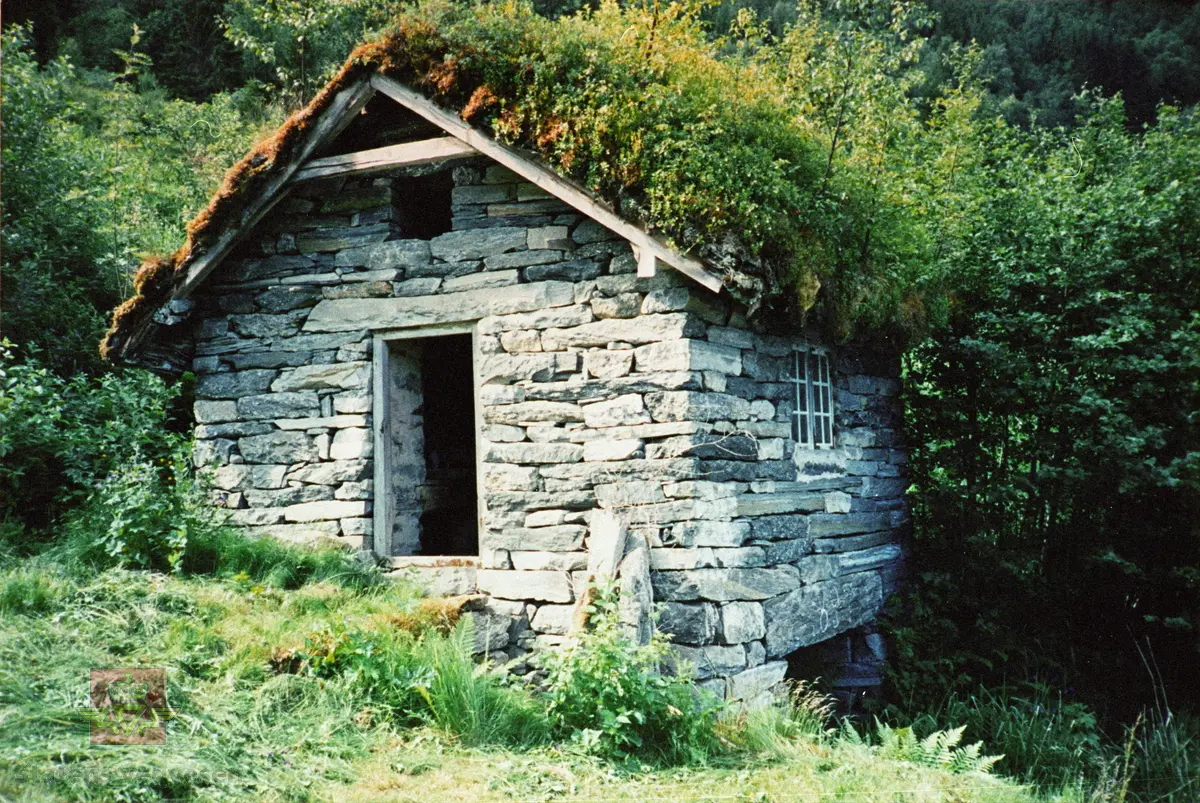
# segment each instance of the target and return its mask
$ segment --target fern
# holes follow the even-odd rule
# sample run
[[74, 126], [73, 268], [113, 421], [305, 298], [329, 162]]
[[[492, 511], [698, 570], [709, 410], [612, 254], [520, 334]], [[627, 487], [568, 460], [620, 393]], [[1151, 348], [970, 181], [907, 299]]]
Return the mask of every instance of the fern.
[[[879, 743], [877, 749], [881, 756], [922, 766], [941, 769], [954, 773], [989, 773], [1004, 755], [989, 756], [983, 754], [983, 742], [960, 746], [966, 727], [934, 731], [921, 740], [910, 727], [894, 728], [876, 720], [876, 733]], [[844, 739], [861, 745], [864, 741], [852, 727], [847, 729], [844, 725], [842, 733]]]

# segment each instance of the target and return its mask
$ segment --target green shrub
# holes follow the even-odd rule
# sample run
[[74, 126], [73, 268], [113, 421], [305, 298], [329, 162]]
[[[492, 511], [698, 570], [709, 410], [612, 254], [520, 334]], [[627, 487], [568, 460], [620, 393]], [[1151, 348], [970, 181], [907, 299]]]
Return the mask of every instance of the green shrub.
[[121, 371], [96, 379], [80, 374], [64, 379], [46, 368], [36, 356], [18, 357], [7, 341], [0, 341], [0, 518], [12, 531], [24, 531], [29, 540], [54, 536], [51, 526], [66, 510], [83, 502], [101, 480], [119, 471], [133, 457], [160, 465], [183, 449], [184, 439], [167, 428], [170, 407], [178, 392], [159, 379], [143, 371]]
[[668, 646], [659, 633], [649, 645], [639, 645], [629, 640], [618, 617], [619, 595], [613, 586], [597, 587], [595, 599], [588, 607], [588, 628], [575, 642], [545, 656], [548, 673], [548, 713], [555, 734], [594, 754], [624, 760], [677, 764], [701, 761], [720, 748], [715, 730], [719, 708], [709, 697], [696, 691], [686, 673], [664, 674], [661, 670]]
[[1002, 766], [1007, 773], [1038, 784], [1044, 789], [1056, 789], [1079, 778], [1095, 775], [1105, 759], [1103, 736], [1096, 715], [1083, 703], [1067, 700], [1044, 685], [1031, 685], [1021, 690], [1004, 687], [997, 689], [980, 688], [970, 695], [958, 693], [949, 695], [939, 709], [915, 716], [911, 721], [912, 729], [923, 731], [951, 727], [951, 723], [961, 723], [1005, 756]]

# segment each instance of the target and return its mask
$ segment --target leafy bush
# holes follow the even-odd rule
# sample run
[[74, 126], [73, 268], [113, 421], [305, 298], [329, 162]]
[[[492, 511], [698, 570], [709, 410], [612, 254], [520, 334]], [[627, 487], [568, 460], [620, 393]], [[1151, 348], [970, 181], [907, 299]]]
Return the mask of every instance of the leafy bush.
[[115, 474], [131, 457], [159, 465], [175, 456], [182, 447], [182, 437], [169, 431], [166, 425], [171, 405], [178, 391], [145, 372], [117, 372], [95, 379], [79, 373], [69, 378], [59, 377], [35, 357], [17, 358], [7, 340], [0, 343], [0, 520], [17, 529], [45, 530], [69, 508], [86, 500], [100, 480]]
[[649, 645], [638, 645], [629, 639], [619, 619], [619, 594], [613, 586], [601, 586], [588, 608], [588, 629], [576, 642], [544, 656], [548, 676], [547, 709], [554, 733], [592, 753], [622, 760], [686, 763], [700, 761], [719, 748], [714, 730], [719, 709], [713, 701], [696, 691], [686, 674], [664, 674], [661, 670], [668, 648], [663, 636], [657, 635]]

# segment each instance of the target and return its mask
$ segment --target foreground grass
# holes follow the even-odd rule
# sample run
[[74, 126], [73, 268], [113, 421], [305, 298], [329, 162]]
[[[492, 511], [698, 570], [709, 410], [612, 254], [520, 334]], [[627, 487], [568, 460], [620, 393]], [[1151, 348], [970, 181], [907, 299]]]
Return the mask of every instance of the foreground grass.
[[[472, 672], [452, 639], [431, 630], [419, 637], [396, 632], [399, 623], [411, 623], [419, 610], [416, 592], [400, 584], [314, 580], [287, 591], [242, 572], [227, 577], [181, 577], [117, 570], [86, 572], [45, 558], [9, 564], [0, 575], [0, 801], [260, 800], [265, 801], [648, 801], [923, 801], [954, 803], [1027, 803], [1037, 799], [1026, 788], [980, 774], [958, 774], [885, 759], [870, 748], [833, 739], [764, 736], [763, 723], [727, 721], [731, 734], [757, 729], [758, 736], [703, 766], [667, 770], [607, 763], [553, 746], [513, 748], [515, 742], [545, 743], [536, 706], [528, 697]], [[97, 746], [88, 744], [88, 680], [90, 669], [115, 667], [165, 667], [172, 713], [166, 746]], [[379, 684], [352, 673], [321, 675], [281, 672], [280, 657], [311, 647], [312, 635], [368, 631], [404, 641], [406, 662], [387, 665], [390, 679], [407, 672], [412, 684], [390, 682], [390, 697]], [[443, 716], [442, 693], [489, 713], [486, 722]]]
[[517, 751], [460, 748], [438, 733], [422, 730], [396, 738], [378, 749], [377, 754], [357, 768], [359, 775], [352, 783], [333, 791], [332, 799], [354, 803], [428, 803], [432, 801], [519, 801], [529, 803], [544, 801], [583, 801], [704, 803], [730, 800], [760, 803], [838, 801], [862, 801], [930, 803], [1028, 803], [1037, 799], [1027, 788], [982, 774], [958, 774], [875, 757], [870, 750], [843, 744], [820, 745], [810, 741], [799, 742], [786, 755], [750, 756], [712, 766], [665, 769], [615, 767], [608, 763], [551, 748]]

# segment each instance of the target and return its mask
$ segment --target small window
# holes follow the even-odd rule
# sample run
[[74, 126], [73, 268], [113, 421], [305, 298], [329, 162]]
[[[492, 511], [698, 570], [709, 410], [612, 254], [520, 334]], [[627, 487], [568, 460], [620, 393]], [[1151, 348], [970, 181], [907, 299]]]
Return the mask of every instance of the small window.
[[793, 415], [793, 437], [799, 447], [814, 449], [828, 449], [833, 447], [833, 405], [832, 382], [828, 357], [825, 353], [806, 348], [793, 352], [792, 375], [788, 378], [794, 388], [795, 411]]

